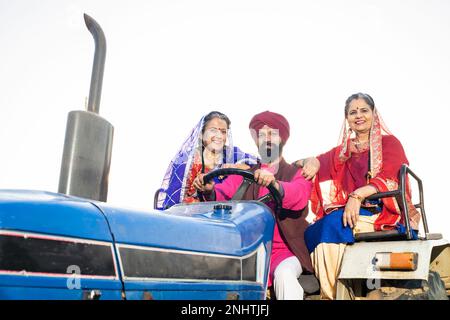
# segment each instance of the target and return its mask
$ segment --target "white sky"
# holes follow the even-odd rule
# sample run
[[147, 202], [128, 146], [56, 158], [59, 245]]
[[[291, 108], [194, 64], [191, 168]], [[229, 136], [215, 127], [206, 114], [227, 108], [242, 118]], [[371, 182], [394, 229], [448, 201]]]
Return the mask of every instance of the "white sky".
[[85, 26], [82, 14], [86, 12], [99, 22], [106, 35], [108, 46], [100, 114], [114, 125], [115, 132], [108, 202], [122, 206], [151, 209], [154, 191], [159, 187], [169, 161], [202, 115], [212, 110], [222, 111], [231, 117], [234, 143], [246, 151], [256, 153], [247, 128], [251, 115], [268, 109], [284, 114], [291, 122], [291, 137], [284, 152], [288, 161], [325, 152], [336, 145], [343, 118], [343, 103], [350, 94], [361, 91], [371, 94], [391, 131], [402, 141], [412, 168], [424, 181], [426, 207], [431, 231], [440, 232], [450, 239], [450, 216], [447, 212], [449, 172], [447, 161], [449, 157], [450, 79], [450, 1], [442, 0], [401, 1], [337, 0], [285, 1], [242, 0], [74, 1], [16, 1], [0, 0], [0, 188], [12, 188], [57, 191], [67, 115], [70, 110], [83, 110], [89, 89], [94, 46], [92, 38]]

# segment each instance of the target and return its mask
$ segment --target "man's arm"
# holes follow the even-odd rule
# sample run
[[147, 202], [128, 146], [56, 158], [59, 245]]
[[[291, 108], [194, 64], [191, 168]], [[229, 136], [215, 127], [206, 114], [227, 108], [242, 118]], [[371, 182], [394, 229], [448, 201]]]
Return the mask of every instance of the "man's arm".
[[292, 180], [290, 182], [280, 181], [279, 182], [284, 192], [284, 196], [282, 204], [283, 208], [291, 210], [300, 210], [307, 206], [311, 194], [312, 186], [312, 182], [305, 179], [302, 174], [301, 169], [299, 169]]

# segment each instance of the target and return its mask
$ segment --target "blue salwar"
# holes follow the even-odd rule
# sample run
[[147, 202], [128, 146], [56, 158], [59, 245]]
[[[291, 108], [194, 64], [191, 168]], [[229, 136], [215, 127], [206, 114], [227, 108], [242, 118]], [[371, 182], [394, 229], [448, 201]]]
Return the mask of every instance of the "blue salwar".
[[[325, 216], [308, 227], [305, 231], [304, 237], [309, 253], [313, 252], [316, 247], [321, 243], [354, 243], [355, 239], [354, 238], [352, 228], [343, 226], [343, 218], [344, 208], [341, 208]], [[372, 216], [373, 213], [361, 207], [360, 211], [360, 215], [367, 216]]]

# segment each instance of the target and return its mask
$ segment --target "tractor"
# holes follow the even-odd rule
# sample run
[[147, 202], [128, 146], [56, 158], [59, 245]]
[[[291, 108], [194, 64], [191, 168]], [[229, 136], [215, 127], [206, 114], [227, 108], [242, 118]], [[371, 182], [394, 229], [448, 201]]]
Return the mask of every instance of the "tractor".
[[[84, 15], [85, 22], [95, 41], [95, 50], [88, 107], [88, 111], [71, 111], [68, 116], [58, 192], [23, 190], [0, 190], [0, 299], [151, 300], [170, 299], [259, 300], [267, 299], [269, 266], [275, 220], [272, 211], [266, 204], [269, 200], [275, 203], [275, 213], [281, 206], [281, 196], [273, 186], [269, 186], [270, 194], [256, 201], [205, 202], [190, 204], [178, 204], [165, 210], [154, 209], [146, 211], [121, 208], [107, 204], [108, 183], [114, 127], [99, 115], [99, 109], [107, 41], [100, 26], [91, 16]], [[400, 171], [400, 189], [374, 195], [370, 198], [395, 197], [402, 209], [406, 223], [406, 232], [388, 231], [357, 234], [355, 243], [346, 248], [338, 280], [337, 299], [447, 299], [450, 294], [450, 244], [438, 234], [429, 233], [424, 208], [422, 182], [405, 164]], [[413, 239], [405, 197], [406, 181], [408, 175], [413, 177], [419, 185], [420, 201], [416, 206], [421, 211], [424, 228], [424, 237]], [[306, 299], [316, 299], [320, 284], [314, 276], [304, 274], [298, 279], [306, 294]], [[242, 175], [246, 181], [254, 181], [253, 173], [244, 170], [228, 168], [212, 171], [204, 177], [205, 181], [233, 174]]]

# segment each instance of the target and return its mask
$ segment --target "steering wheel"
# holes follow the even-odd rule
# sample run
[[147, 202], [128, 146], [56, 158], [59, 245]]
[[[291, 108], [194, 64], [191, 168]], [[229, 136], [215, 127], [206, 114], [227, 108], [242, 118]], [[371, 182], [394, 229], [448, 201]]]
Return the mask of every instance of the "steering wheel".
[[[253, 183], [256, 183], [254, 173], [246, 170], [234, 168], [222, 168], [210, 172], [206, 174], [203, 178], [205, 184], [209, 182], [215, 178], [221, 176], [235, 175], [239, 175], [243, 177], [244, 181], [248, 186]], [[275, 211], [277, 214], [282, 207], [282, 198], [280, 192], [271, 184], [266, 188], [269, 190], [268, 194], [255, 200], [264, 203], [269, 203], [272, 199], [275, 203]], [[233, 197], [233, 200], [242, 200], [243, 193], [237, 197]]]

